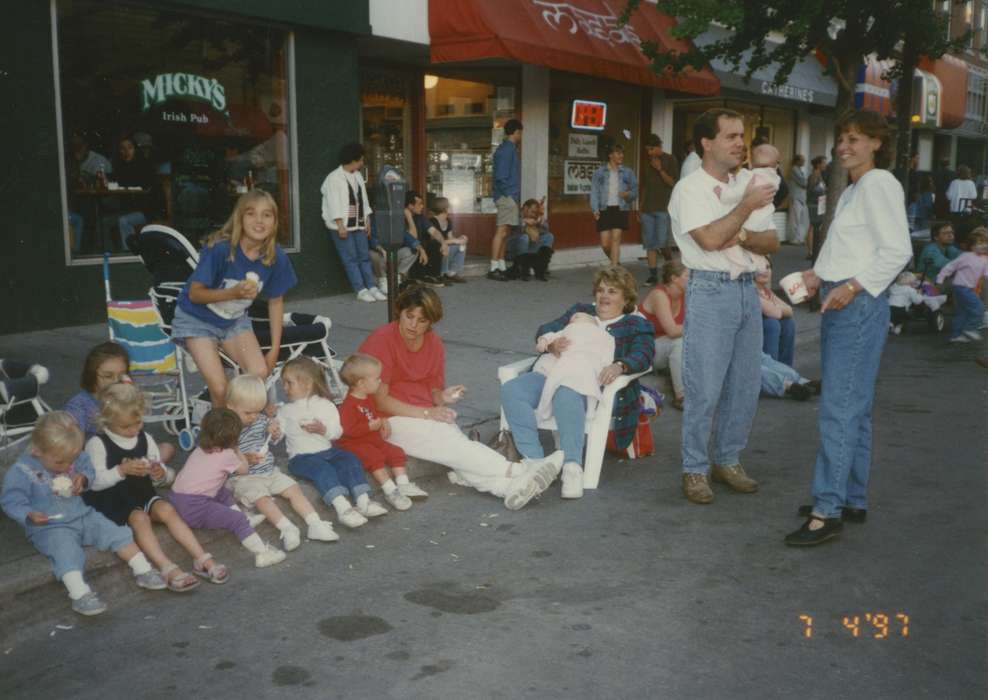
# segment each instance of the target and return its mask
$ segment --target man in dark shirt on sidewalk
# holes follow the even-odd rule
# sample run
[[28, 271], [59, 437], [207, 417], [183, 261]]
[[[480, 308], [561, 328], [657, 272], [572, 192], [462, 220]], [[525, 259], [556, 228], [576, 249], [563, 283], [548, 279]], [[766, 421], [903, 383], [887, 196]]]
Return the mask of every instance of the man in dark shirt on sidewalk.
[[641, 185], [640, 219], [642, 227], [642, 244], [646, 251], [649, 273], [646, 285], [655, 285], [658, 281], [658, 251], [661, 250], [665, 261], [671, 260], [669, 201], [672, 190], [679, 177], [679, 165], [677, 159], [671, 154], [663, 151], [661, 138], [655, 134], [650, 134], [646, 141], [646, 153], [649, 159], [642, 172]]
[[522, 137], [522, 123], [516, 119], [509, 119], [504, 126], [505, 138], [495, 151], [493, 158], [493, 180], [492, 195], [497, 208], [496, 229], [491, 246], [491, 262], [487, 278], [503, 281], [507, 280], [505, 259], [506, 239], [512, 228], [520, 225], [521, 176], [520, 156], [518, 146]]

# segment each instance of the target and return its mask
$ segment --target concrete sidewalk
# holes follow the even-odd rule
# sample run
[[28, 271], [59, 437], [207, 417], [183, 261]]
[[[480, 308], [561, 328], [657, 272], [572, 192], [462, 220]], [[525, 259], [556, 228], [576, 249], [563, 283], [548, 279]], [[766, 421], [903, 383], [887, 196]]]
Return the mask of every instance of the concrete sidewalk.
[[[467, 270], [470, 282], [441, 290], [446, 315], [437, 328], [446, 345], [448, 382], [466, 384], [469, 393], [457, 407], [462, 429], [478, 428], [484, 441], [496, 432], [499, 408], [496, 368], [533, 353], [533, 336], [538, 326], [560, 314], [573, 303], [590, 299], [592, 274], [603, 258], [598, 248], [561, 252], [553, 260], [551, 281], [497, 282], [484, 279], [486, 260], [471, 260]], [[42, 599], [64, 606], [61, 588], [52, 578], [48, 564], [27, 542], [19, 525], [0, 517], [0, 627], [44, 618], [46, 607], [37, 603]], [[105, 325], [98, 324], [0, 337], [0, 356], [44, 364], [51, 371], [51, 381], [43, 387], [43, 397], [56, 409], [78, 390], [78, 376], [87, 350], [107, 337]], [[290, 302], [289, 309], [322, 314], [334, 320], [329, 343], [342, 357], [355, 350], [366, 334], [387, 320], [385, 303], [367, 304], [347, 295]], [[87, 564], [91, 574], [101, 577], [101, 585], [129, 585], [129, 575], [112, 555], [90, 551]], [[819, 334], [819, 315], [797, 308], [798, 348], [811, 348]], [[227, 533], [198, 531], [202, 545], [224, 560], [240, 548]], [[805, 266], [802, 247], [784, 246], [774, 260], [776, 279]], [[624, 248], [623, 261], [640, 281], [648, 275], [643, 262], [637, 261], [642, 248], [628, 245]], [[671, 411], [652, 428], [657, 434], [669, 432], [663, 439], [678, 440], [676, 412]], [[443, 469], [427, 463], [412, 465], [419, 478], [445, 481]], [[803, 374], [815, 375], [816, 353], [797, 352]], [[188, 558], [166, 534], [160, 538], [168, 553], [184, 564]], [[4, 473], [21, 448], [0, 451], [0, 477]], [[259, 528], [263, 538], [276, 542], [277, 531], [266, 523]], [[150, 428], [156, 437], [169, 440], [156, 425]], [[313, 488], [305, 487], [312, 502], [320, 501]], [[280, 447], [276, 455], [283, 468], [286, 459]], [[659, 389], [672, 393], [665, 378]], [[180, 452], [175, 468], [183, 463], [186, 455]], [[493, 501], [482, 507], [497, 509], [501, 505]], [[197, 375], [193, 375], [193, 387], [202, 384]], [[604, 472], [616, 459], [608, 456]]]

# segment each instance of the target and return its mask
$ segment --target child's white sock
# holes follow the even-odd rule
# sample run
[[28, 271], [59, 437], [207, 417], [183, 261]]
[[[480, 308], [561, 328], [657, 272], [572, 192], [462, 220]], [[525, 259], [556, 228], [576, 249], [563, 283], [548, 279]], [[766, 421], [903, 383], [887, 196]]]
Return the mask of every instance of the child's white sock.
[[362, 510], [366, 508], [370, 500], [368, 492], [364, 492], [359, 495], [356, 500], [356, 505], [358, 509]]
[[317, 512], [313, 511], [304, 518], [305, 523], [308, 525], [313, 525], [322, 521]]
[[383, 492], [387, 495], [391, 494], [397, 490], [397, 486], [394, 480], [389, 479], [381, 485]]
[[341, 495], [333, 499], [331, 503], [338, 515], [341, 515], [353, 507], [345, 497]]
[[150, 572], [152, 567], [142, 552], [139, 552], [127, 562], [132, 571], [135, 576], [138, 576]]
[[73, 570], [63, 574], [62, 581], [66, 588], [70, 599], [76, 600], [91, 592], [90, 587], [84, 581], [81, 570]]
[[500, 263], [496, 260], [492, 259], [490, 262], [490, 271], [492, 272], [497, 270], [500, 269], [499, 264]]
[[266, 550], [266, 545], [256, 532], [249, 535], [249, 536], [240, 542], [249, 552], [256, 554], [263, 554]]
[[397, 484], [406, 484], [411, 483], [406, 473], [402, 473], [395, 476], [395, 480]]
[[283, 516], [281, 520], [277, 523], [275, 525], [278, 530], [283, 533], [297, 528], [288, 517]]

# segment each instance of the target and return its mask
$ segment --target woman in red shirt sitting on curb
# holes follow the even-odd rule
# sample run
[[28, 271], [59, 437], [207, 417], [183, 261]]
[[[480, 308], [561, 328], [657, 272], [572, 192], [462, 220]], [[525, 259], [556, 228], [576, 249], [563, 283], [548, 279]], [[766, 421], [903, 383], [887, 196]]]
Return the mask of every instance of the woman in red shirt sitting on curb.
[[639, 306], [639, 310], [653, 324], [655, 335], [655, 350], [653, 365], [657, 370], [669, 368], [674, 394], [673, 407], [679, 410], [683, 408], [684, 393], [682, 375], [682, 343], [683, 323], [685, 315], [685, 290], [689, 272], [678, 259], [671, 259], [663, 265], [661, 278], [663, 283], [656, 285]]

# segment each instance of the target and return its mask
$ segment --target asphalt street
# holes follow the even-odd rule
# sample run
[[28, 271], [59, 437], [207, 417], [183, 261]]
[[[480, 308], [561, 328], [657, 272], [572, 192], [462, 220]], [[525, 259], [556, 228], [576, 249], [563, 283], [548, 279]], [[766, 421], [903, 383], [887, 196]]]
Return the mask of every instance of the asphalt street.
[[[339, 544], [304, 543], [282, 566], [253, 570], [248, 555], [235, 546], [223, 552], [233, 577], [224, 587], [205, 584], [187, 596], [114, 588], [103, 593], [111, 609], [100, 617], [82, 619], [64, 608], [42, 623], [5, 631], [0, 656], [0, 697], [7, 698], [698, 698], [988, 698], [988, 630], [986, 418], [988, 372], [972, 360], [988, 353], [985, 344], [955, 347], [917, 325], [913, 333], [890, 339], [885, 351], [875, 407], [875, 450], [868, 523], [846, 526], [842, 537], [821, 547], [793, 551], [781, 539], [800, 524], [795, 508], [806, 501], [816, 446], [816, 402], [762, 399], [744, 463], [762, 487], [756, 495], [735, 495], [716, 485], [713, 505], [691, 505], [680, 495], [679, 413], [670, 409], [653, 424], [657, 454], [637, 461], [606, 460], [599, 489], [576, 501], [561, 501], [558, 486], [523, 512], [507, 512], [496, 499], [450, 485], [441, 477], [422, 483], [432, 496], [406, 513], [392, 513], [355, 531], [342, 531]], [[461, 422], [492, 430], [497, 407], [495, 369], [530, 351], [535, 326], [589, 295], [589, 270], [557, 272], [551, 282], [506, 285], [480, 280], [443, 292], [448, 314], [439, 327], [447, 343], [449, 381], [469, 385]], [[298, 305], [332, 314], [338, 346], [346, 353], [379, 321], [349, 300], [334, 298]], [[818, 343], [802, 342], [796, 364], [805, 376], [818, 376]], [[81, 354], [38, 334], [39, 352]], [[54, 585], [37, 596], [38, 605], [59, 594]], [[0, 357], [18, 344], [0, 336]], [[801, 312], [801, 328], [817, 322]]]

